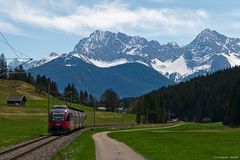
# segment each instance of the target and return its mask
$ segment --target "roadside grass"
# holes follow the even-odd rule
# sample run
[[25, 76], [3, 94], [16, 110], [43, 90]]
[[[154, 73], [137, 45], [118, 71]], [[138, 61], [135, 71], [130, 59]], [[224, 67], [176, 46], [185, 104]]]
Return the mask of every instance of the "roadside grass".
[[9, 116], [0, 117], [0, 125], [1, 129], [0, 136], [0, 149], [10, 145], [18, 143], [31, 139], [35, 137], [39, 137], [40, 135], [47, 134], [47, 126], [45, 125], [47, 122], [46, 116], [15, 116], [7, 115]]
[[72, 142], [71, 141], [70, 145], [63, 149], [55, 155], [52, 159], [55, 160], [66, 160], [64, 159], [71, 160], [82, 160], [80, 159], [87, 160], [94, 160], [96, 159], [95, 150], [95, 144], [93, 139], [92, 136], [93, 135], [96, 133], [104, 131], [114, 131], [112, 132], [119, 131], [123, 131], [127, 129], [145, 128], [160, 127], [164, 127], [169, 125], [167, 124], [153, 124], [155, 125], [150, 124], [146, 124], [146, 125], [130, 127], [126, 126], [123, 127], [125, 128], [108, 128], [106, 129], [102, 128], [90, 130], [84, 132], [79, 136]]
[[151, 130], [146, 130], [127, 132], [113, 132], [109, 134], [109, 136], [125, 143], [141, 154], [145, 157], [150, 160], [176, 160], [174, 159], [183, 160], [201, 160], [220, 159], [225, 157], [239, 159], [240, 157], [240, 129], [238, 128], [233, 129], [228, 127], [223, 126], [221, 123], [199, 124], [187, 123], [183, 123], [185, 124], [172, 128], [161, 129]]
[[55, 160], [94, 160], [96, 159], [95, 150], [95, 144], [93, 138], [92, 140], [92, 135], [98, 132], [105, 131], [108, 129], [92, 129], [94, 130], [89, 130], [84, 132], [79, 136], [65, 148], [56, 154], [52, 159]]
[[180, 125], [176, 127], [170, 128], [166, 128], [165, 130], [179, 131], [194, 130], [225, 130], [229, 128], [229, 127], [223, 125], [222, 122], [217, 122], [204, 124], [200, 123], [197, 124], [197, 123], [184, 122], [183, 125]]
[[[47, 94], [43, 92], [41, 93], [37, 93], [35, 87], [25, 82], [19, 81], [0, 80], [0, 129], [0, 149], [5, 147], [19, 143], [27, 140], [32, 139], [41, 135], [47, 135], [47, 119], [48, 121], [47, 113], [48, 103], [47, 98]], [[96, 111], [96, 125], [115, 124], [122, 124], [122, 113], [100, 112]], [[27, 101], [25, 106], [23, 107], [7, 106], [6, 101], [8, 95], [22, 95], [26, 96]], [[72, 104], [73, 107], [79, 108], [85, 111], [87, 115], [87, 126], [93, 125], [93, 108], [88, 106], [77, 104]], [[124, 114], [124, 123], [135, 123], [135, 115], [131, 114]], [[54, 99], [55, 104], [65, 104], [67, 103], [62, 101]], [[50, 107], [54, 106], [53, 105], [53, 99], [51, 96]]]

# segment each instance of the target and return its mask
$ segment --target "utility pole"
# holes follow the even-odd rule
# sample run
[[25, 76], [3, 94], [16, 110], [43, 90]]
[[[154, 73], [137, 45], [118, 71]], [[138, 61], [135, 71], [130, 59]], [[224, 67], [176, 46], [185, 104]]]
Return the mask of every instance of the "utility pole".
[[48, 88], [48, 115], [47, 113], [48, 117], [47, 115], [48, 119], [48, 134], [49, 132], [49, 118], [50, 104], [50, 83], [49, 81]]
[[149, 119], [148, 115], [149, 117], [148, 113], [149, 114], [148, 108], [147, 106], [146, 115], [147, 119], [146, 120], [147, 125], [148, 123]]
[[96, 107], [95, 102], [94, 100], [93, 111], [93, 125], [95, 128], [96, 124], [96, 112], [95, 114], [96, 110]]
[[124, 124], [124, 110], [123, 103], [121, 101], [120, 106], [122, 110], [122, 128]]
[[70, 103], [70, 108], [72, 105], [72, 94], [71, 92]]
[[168, 117], [169, 122], [171, 119], [171, 110], [169, 108]]
[[124, 116], [123, 118], [124, 114], [124, 111], [122, 109], [122, 128], [124, 124]]
[[52, 97], [53, 99], [53, 107], [55, 103], [54, 96]]

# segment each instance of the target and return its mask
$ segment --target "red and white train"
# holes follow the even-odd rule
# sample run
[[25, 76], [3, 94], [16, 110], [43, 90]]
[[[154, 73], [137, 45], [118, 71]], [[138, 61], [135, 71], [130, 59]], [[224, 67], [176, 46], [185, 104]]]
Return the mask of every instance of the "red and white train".
[[66, 134], [73, 131], [78, 129], [85, 128], [86, 126], [86, 113], [83, 111], [79, 109], [74, 108], [64, 105], [54, 105], [49, 114], [49, 132], [52, 134]]

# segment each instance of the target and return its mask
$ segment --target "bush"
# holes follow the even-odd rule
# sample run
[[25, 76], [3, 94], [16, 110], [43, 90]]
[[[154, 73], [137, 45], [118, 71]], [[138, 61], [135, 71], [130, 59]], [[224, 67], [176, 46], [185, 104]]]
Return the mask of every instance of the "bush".
[[207, 117], [204, 118], [200, 121], [203, 123], [207, 123], [211, 122], [211, 118]]

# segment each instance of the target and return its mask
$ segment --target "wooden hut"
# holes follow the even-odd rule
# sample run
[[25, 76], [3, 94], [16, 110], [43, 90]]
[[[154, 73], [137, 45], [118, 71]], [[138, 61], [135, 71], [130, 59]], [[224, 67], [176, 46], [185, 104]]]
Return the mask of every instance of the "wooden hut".
[[13, 106], [24, 106], [26, 102], [27, 101], [25, 96], [8, 96], [7, 100], [7, 104]]

